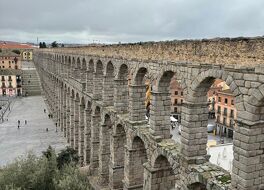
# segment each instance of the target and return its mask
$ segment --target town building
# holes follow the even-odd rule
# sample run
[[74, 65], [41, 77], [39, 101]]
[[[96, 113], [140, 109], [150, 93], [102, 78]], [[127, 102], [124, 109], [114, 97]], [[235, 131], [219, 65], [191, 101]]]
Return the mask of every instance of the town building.
[[0, 95], [3, 96], [20, 96], [22, 94], [21, 77], [22, 76], [10, 75], [0, 75]]
[[36, 48], [36, 47], [30, 44], [23, 44], [15, 42], [0, 42], [0, 49], [4, 50], [2, 51], [6, 50], [15, 51], [13, 50], [19, 51], [20, 55], [22, 61], [32, 61], [33, 59], [33, 49]]
[[17, 54], [13, 52], [6, 50], [2, 50], [2, 52], [0, 52], [0, 68], [1, 70], [8, 69], [21, 69], [21, 60], [20, 55]]
[[180, 87], [178, 82], [173, 78], [170, 84], [171, 101], [171, 112], [174, 117], [180, 122], [181, 118], [181, 106], [183, 102], [184, 98], [183, 97], [183, 89]]
[[234, 96], [229, 88], [228, 88], [217, 92], [216, 95], [215, 107], [216, 113], [216, 121], [217, 133], [221, 136], [225, 136], [231, 138], [233, 138], [233, 132], [235, 125], [235, 121], [237, 117], [237, 111], [235, 107], [235, 103], [234, 101], [235, 97]]
[[[208, 100], [208, 110], [209, 108], [208, 122], [216, 126], [216, 133], [221, 136], [225, 136], [231, 138], [233, 137], [233, 130], [235, 125], [236, 115], [236, 110], [234, 100], [234, 96], [227, 85], [221, 80], [215, 80], [209, 90], [207, 94]], [[184, 101], [183, 93], [183, 89], [181, 88], [176, 80], [172, 80], [170, 85], [171, 101], [171, 113], [180, 123], [181, 119], [181, 107]]]

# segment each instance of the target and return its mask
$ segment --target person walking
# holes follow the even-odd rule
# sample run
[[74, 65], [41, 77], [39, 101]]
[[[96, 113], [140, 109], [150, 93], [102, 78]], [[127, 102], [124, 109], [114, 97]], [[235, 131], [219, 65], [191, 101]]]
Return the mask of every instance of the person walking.
[[18, 120], [18, 125], [20, 125], [20, 120]]
[[25, 120], [25, 125], [27, 125], [27, 120]]
[[44, 113], [46, 113], [46, 109], [44, 109]]

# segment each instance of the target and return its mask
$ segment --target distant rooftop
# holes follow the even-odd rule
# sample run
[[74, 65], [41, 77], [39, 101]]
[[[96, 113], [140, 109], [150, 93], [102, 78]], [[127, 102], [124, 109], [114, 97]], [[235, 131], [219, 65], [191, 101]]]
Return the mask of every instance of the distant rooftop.
[[0, 41], [0, 49], [30, 49], [35, 48], [34, 46], [29, 44], [25, 44], [10, 42], [6, 42]]

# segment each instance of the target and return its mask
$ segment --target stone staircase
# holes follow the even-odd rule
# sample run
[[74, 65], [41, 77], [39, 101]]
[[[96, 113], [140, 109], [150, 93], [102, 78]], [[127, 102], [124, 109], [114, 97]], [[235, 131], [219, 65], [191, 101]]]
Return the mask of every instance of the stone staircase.
[[37, 95], [41, 95], [40, 80], [38, 74], [34, 65], [29, 68], [22, 68], [22, 88], [23, 94], [24, 96], [27, 92], [27, 95], [32, 96]]

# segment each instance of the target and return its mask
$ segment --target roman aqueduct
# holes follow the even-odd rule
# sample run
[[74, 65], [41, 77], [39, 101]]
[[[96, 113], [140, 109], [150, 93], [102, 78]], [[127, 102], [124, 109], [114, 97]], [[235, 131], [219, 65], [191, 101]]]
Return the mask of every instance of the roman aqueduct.
[[[34, 51], [34, 59], [41, 81], [43, 92], [55, 120], [67, 139], [71, 146], [77, 150], [81, 159], [80, 165], [89, 167], [88, 175], [94, 187], [98, 189], [145, 189], [149, 190], [168, 189], [202, 189], [215, 190], [226, 189], [251, 190], [264, 189], [264, 52], [264, 38], [244, 38], [201, 40], [190, 40], [163, 42], [153, 42], [130, 44], [102, 45], [94, 45], [78, 48], [65, 48], [39, 49]], [[208, 110], [207, 92], [215, 79], [220, 79], [226, 82], [235, 96], [235, 103], [238, 114], [233, 142], [234, 157], [232, 170], [231, 174], [210, 163], [206, 150]], [[181, 143], [176, 143], [170, 136], [170, 95], [169, 86], [173, 75], [184, 90], [184, 102], [182, 112], [182, 126]], [[152, 85], [150, 115], [150, 125], [145, 119], [145, 99], [146, 87], [144, 82], [146, 78], [150, 80]]]

